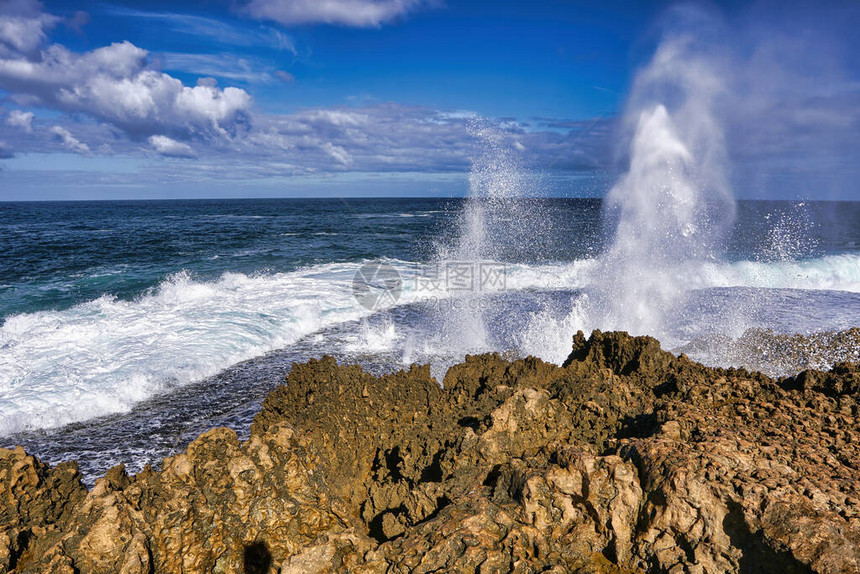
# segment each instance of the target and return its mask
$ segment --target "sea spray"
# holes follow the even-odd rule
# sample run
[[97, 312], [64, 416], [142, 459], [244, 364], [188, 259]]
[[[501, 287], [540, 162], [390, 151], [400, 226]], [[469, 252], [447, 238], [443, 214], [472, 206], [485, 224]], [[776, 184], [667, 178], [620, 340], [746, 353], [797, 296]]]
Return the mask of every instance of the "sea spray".
[[724, 80], [729, 74], [719, 56], [701, 39], [711, 36], [711, 16], [688, 7], [677, 10], [671, 16], [682, 19], [686, 33], [667, 33], [649, 64], [637, 74], [619, 126], [626, 142], [628, 169], [604, 198], [604, 214], [610, 231], [608, 245], [595, 264], [592, 275], [580, 284], [568, 286], [574, 291], [569, 313], [561, 317], [548, 310], [534, 314], [525, 332], [517, 336], [521, 350], [554, 360], [563, 360], [569, 348], [570, 331], [619, 330], [656, 336], [666, 343], [678, 342], [671, 323], [676, 324], [691, 285], [703, 282], [697, 275], [705, 265], [722, 262], [723, 238], [730, 230], [736, 209], [727, 178], [728, 165], [719, 109], [726, 90]]
[[499, 127], [484, 119], [476, 118], [469, 123], [469, 131], [475, 142], [469, 177], [469, 196], [460, 220], [459, 229], [452, 243], [440, 244], [438, 251], [438, 258], [442, 273], [448, 274], [461, 265], [472, 274], [468, 286], [460, 291], [455, 302], [440, 306], [441, 343], [445, 354], [467, 352], [487, 351], [494, 347], [485, 320], [488, 294], [484, 292], [482, 274], [486, 265], [505, 261], [535, 230], [529, 228], [528, 221], [534, 214], [525, 203], [523, 197], [528, 189], [528, 175], [522, 164], [523, 147], [514, 134]]
[[533, 175], [524, 167], [523, 154], [524, 148], [516, 135], [484, 119], [474, 119], [469, 123], [468, 130], [474, 141], [474, 149], [470, 159], [469, 194], [453, 244], [440, 246], [439, 252], [441, 259], [482, 260], [498, 260], [507, 259], [527, 237], [535, 237], [535, 229], [524, 229], [524, 219], [531, 220], [535, 217], [525, 196], [534, 192]]
[[686, 35], [664, 40], [650, 64], [637, 76], [623, 122], [634, 127], [630, 148], [630, 169], [607, 194], [605, 208], [607, 215], [616, 225], [612, 243], [604, 255], [593, 295], [600, 327], [606, 329], [624, 329], [634, 333], [664, 336], [667, 315], [678, 312], [683, 303], [691, 277], [702, 263], [720, 258], [723, 235], [728, 231], [734, 215], [734, 202], [726, 179], [726, 158], [723, 133], [715, 112], [724, 86], [714, 60], [701, 54], [694, 39]]

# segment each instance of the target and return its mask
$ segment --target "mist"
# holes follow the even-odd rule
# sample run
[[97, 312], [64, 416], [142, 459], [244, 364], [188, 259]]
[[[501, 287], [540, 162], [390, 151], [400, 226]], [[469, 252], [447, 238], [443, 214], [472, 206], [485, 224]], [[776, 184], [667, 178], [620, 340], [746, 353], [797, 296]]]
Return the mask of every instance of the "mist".
[[[663, 45], [682, 36], [690, 37], [695, 46], [693, 55], [703, 69], [716, 70], [721, 87], [711, 109], [712, 119], [722, 127], [726, 158], [725, 177], [736, 198], [769, 199], [857, 200], [860, 196], [860, 166], [856, 161], [856, 151], [860, 145], [860, 8], [859, 2], [758, 2], [738, 10], [722, 10], [708, 4], [679, 4], [669, 10], [654, 28], [650, 37]], [[619, 160], [626, 163], [631, 126], [620, 123]], [[641, 97], [635, 83], [627, 106], [637, 106]]]

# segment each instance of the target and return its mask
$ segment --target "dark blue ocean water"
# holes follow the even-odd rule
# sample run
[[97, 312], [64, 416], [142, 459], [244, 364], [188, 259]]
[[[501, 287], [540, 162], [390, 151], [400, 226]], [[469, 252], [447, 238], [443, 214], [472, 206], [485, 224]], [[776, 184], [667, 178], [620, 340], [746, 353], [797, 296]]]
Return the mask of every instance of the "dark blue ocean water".
[[[292, 271], [301, 267], [333, 262], [352, 262], [382, 257], [408, 261], [424, 261], [434, 256], [439, 243], [452, 234], [465, 201], [461, 199], [281, 199], [0, 203], [0, 319], [11, 314], [64, 308], [108, 294], [125, 299], [137, 297], [179, 271], [187, 271], [195, 280], [210, 281], [227, 271], [248, 274]], [[723, 250], [728, 260], [805, 259], [831, 254], [860, 252], [860, 202], [751, 202], [739, 202], [736, 221]], [[598, 199], [544, 199], [528, 201], [548, 233], [531, 234], [506, 253], [507, 259], [524, 262], [570, 261], [596, 255], [602, 248], [607, 235]]]
[[[244, 429], [266, 392], [280, 382], [291, 361], [328, 353], [382, 372], [419, 360], [432, 363], [437, 374], [468, 350], [513, 350], [557, 361], [564, 357], [574, 330], [605, 327], [587, 313], [589, 289], [599, 282], [601, 256], [612, 239], [612, 224], [603, 218], [600, 199], [517, 200], [485, 207], [489, 216], [474, 224], [475, 208], [463, 199], [238, 200], [0, 203], [0, 433], [53, 461], [77, 457], [91, 476], [122, 460], [134, 467], [160, 458], [204, 429], [220, 423]], [[860, 202], [738, 202], [736, 217], [706, 259], [678, 270], [673, 280], [690, 293], [684, 307], [667, 317], [659, 336], [666, 345], [679, 345], [704, 335], [740, 336], [750, 326], [805, 333], [860, 325]], [[506, 289], [490, 294], [425, 293], [411, 281], [431, 262], [460, 257], [478, 236], [484, 258], [505, 266]], [[355, 298], [354, 281], [363, 264], [382, 260], [403, 277], [403, 292], [393, 306], [368, 310]]]
[[447, 223], [456, 201], [420, 200], [254, 200], [124, 201], [0, 203], [0, 318], [13, 313], [65, 308], [109, 293], [125, 300], [138, 296], [181, 270], [201, 281], [213, 280], [226, 271], [249, 274], [293, 271], [301, 267], [337, 261], [357, 261], [383, 256], [406, 260], [427, 258], [432, 241]]

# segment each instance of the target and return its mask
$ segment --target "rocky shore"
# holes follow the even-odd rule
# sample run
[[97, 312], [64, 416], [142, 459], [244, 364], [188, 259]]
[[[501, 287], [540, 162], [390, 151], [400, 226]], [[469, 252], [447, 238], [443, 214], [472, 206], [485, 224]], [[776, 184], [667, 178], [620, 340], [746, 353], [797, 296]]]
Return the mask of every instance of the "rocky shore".
[[269, 395], [253, 424], [250, 439], [241, 444], [232, 430], [217, 428], [198, 437], [186, 450], [130, 478], [122, 467], [113, 468], [88, 492], [73, 462], [50, 467], [19, 449], [0, 449], [0, 571], [29, 573], [264, 572], [483, 572], [860, 572], [860, 364], [843, 362], [827, 372], [807, 370], [794, 377], [777, 380], [743, 370], [708, 368], [661, 350], [656, 339], [595, 331], [589, 339], [577, 333], [570, 356], [561, 367], [530, 358], [508, 362], [496, 354], [472, 356], [450, 369], [440, 387], [424, 366], [377, 378], [328, 358], [295, 365], [284, 384]]

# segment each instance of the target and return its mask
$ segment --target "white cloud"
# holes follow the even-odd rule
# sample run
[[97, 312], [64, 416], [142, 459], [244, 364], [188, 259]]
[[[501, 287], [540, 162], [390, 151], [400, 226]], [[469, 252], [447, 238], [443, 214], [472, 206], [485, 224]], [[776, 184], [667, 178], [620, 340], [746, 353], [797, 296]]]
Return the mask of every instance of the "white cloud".
[[229, 53], [205, 54], [168, 52], [159, 54], [163, 59], [163, 66], [165, 70], [182, 71], [197, 75], [210, 76], [236, 81], [255, 83], [265, 83], [274, 81], [279, 71], [259, 61], [238, 56]]
[[464, 122], [460, 120], [444, 121], [432, 109], [386, 104], [361, 108], [318, 108], [301, 110], [293, 114], [276, 116], [260, 116], [255, 119], [255, 128], [240, 144], [239, 153], [254, 155], [262, 162], [283, 160], [286, 154], [291, 163], [316, 172], [341, 171], [346, 167], [354, 171], [442, 171], [463, 170], [468, 164], [468, 154], [471, 143]]
[[76, 112], [82, 112], [110, 122], [131, 133], [143, 134], [168, 131], [183, 135], [227, 133], [235, 123], [245, 121], [251, 101], [250, 95], [242, 89], [229, 87], [222, 89], [204, 85], [189, 87], [176, 78], [150, 68], [146, 62], [147, 52], [128, 42], [122, 42], [81, 54], [73, 53], [60, 45], [53, 45], [42, 52], [40, 61], [30, 60], [22, 57], [0, 58], [0, 87], [16, 95], [25, 95], [41, 104]]
[[109, 13], [137, 20], [149, 20], [159, 26], [164, 25], [177, 32], [206, 38], [218, 44], [231, 46], [276, 48], [297, 55], [298, 51], [292, 38], [281, 31], [268, 26], [252, 25], [233, 25], [217, 19], [187, 14], [168, 12], [154, 12], [130, 9], [116, 6], [106, 8]]
[[84, 53], [75, 53], [58, 44], [43, 47], [47, 40], [45, 31], [60, 19], [42, 12], [42, 4], [34, 0], [0, 0], [0, 88], [9, 92], [13, 101], [83, 113], [108, 122], [135, 136], [169, 134], [175, 137], [220, 136], [232, 134], [247, 122], [250, 115], [251, 97], [245, 90], [231, 87], [220, 89], [212, 85], [186, 86], [178, 79], [151, 67], [147, 60], [148, 52], [128, 42], [116, 43]]
[[367, 125], [371, 118], [365, 113], [353, 110], [339, 109], [319, 109], [306, 112], [307, 118], [311, 121], [318, 122], [319, 124], [328, 125], [339, 128], [353, 128]]
[[[390, 104], [378, 104], [362, 107], [311, 108], [284, 115], [256, 114], [250, 127], [235, 137], [183, 140], [167, 132], [153, 133], [135, 138], [105, 122], [81, 121], [74, 115], [59, 118], [53, 123], [73, 133], [76, 139], [88, 143], [93, 155], [140, 156], [143, 148], [165, 156], [194, 157], [196, 161], [184, 163], [180, 174], [172, 162], [165, 162], [161, 169], [187, 181], [208, 181], [214, 178], [236, 180], [316, 174], [393, 172], [418, 174], [465, 173], [469, 168], [469, 158], [475, 151], [475, 140], [468, 130], [468, 118], [428, 108]], [[520, 143], [523, 164], [563, 173], [586, 173], [605, 168], [609, 163], [609, 138], [613, 130], [608, 119], [597, 122], [572, 123], [563, 132], [561, 127], [548, 131], [536, 126], [531, 130], [505, 122], [498, 123], [498, 129], [510, 134], [513, 147]], [[0, 121], [0, 140], [14, 143], [17, 154], [56, 152], [61, 136], [48, 129], [34, 129], [32, 134], [26, 134], [6, 121]]]
[[165, 136], [159, 135], [154, 135], [149, 138], [150, 145], [160, 154], [167, 157], [172, 157], [191, 158], [196, 157], [194, 150], [188, 145]]
[[253, 17], [272, 20], [285, 25], [295, 25], [320, 23], [342, 25], [356, 27], [376, 27], [401, 17], [412, 11], [436, 3], [425, 0], [250, 0], [245, 9]]
[[7, 124], [20, 129], [28, 133], [32, 133], [33, 129], [32, 124], [35, 115], [31, 112], [23, 112], [19, 110], [11, 110], [7, 119]]
[[[234, 141], [230, 153], [233, 158], [245, 158], [254, 164], [255, 177], [262, 177], [261, 172], [282, 176], [285, 168], [275, 168], [287, 159], [293, 167], [292, 174], [310, 171], [317, 173], [349, 171], [354, 172], [451, 173], [468, 171], [470, 155], [475, 152], [475, 138], [469, 134], [468, 125], [473, 116], [448, 113], [427, 108], [392, 104], [380, 104], [358, 108], [345, 107], [304, 109], [288, 115], [263, 115], [255, 117], [255, 128], [244, 139]], [[526, 131], [522, 125], [485, 121], [510, 136], [512, 146], [521, 154], [524, 166], [534, 165], [561, 172], [583, 173], [606, 167], [609, 163], [610, 119], [579, 123], [565, 131]]]
[[322, 149], [332, 158], [338, 163], [344, 166], [352, 165], [353, 160], [349, 153], [342, 147], [335, 145], [330, 142], [326, 142], [322, 145]]
[[53, 126], [50, 131], [62, 144], [66, 148], [76, 153], [88, 156], [92, 155], [91, 151], [88, 145], [78, 140], [66, 129], [60, 126]]
[[58, 17], [42, 12], [42, 3], [35, 0], [0, 0], [0, 55], [12, 51], [30, 55], [37, 52], [39, 48], [46, 39], [46, 31], [60, 21]]

